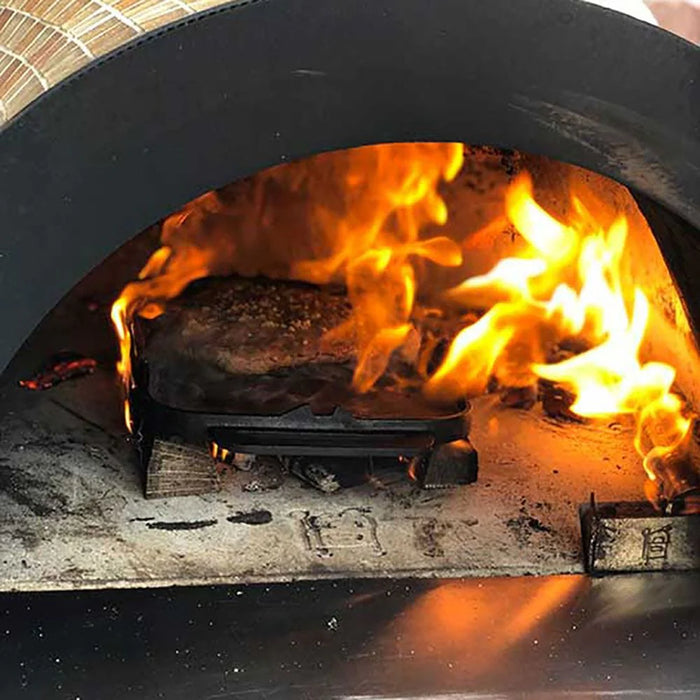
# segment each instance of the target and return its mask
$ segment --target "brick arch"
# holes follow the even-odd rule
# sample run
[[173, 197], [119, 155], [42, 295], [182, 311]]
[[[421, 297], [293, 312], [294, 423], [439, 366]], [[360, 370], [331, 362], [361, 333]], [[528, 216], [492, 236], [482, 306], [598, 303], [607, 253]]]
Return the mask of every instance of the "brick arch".
[[[6, 108], [0, 112], [0, 124], [18, 113], [34, 99], [54, 85], [100, 56], [149, 31], [221, 4], [221, 0], [91, 0], [73, 0], [69, 2], [47, 2], [43, 0], [7, 0], [0, 8], [0, 97]], [[18, 65], [17, 57], [21, 58], [22, 64]]]

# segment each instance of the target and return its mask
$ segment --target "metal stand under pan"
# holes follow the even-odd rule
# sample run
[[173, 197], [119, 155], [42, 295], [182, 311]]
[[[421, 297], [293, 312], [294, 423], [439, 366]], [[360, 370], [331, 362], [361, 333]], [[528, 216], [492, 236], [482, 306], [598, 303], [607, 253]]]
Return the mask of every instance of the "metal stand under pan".
[[[265, 455], [320, 460], [330, 462], [352, 459], [359, 463], [379, 463], [383, 460], [406, 461], [409, 473], [424, 488], [448, 487], [476, 482], [478, 470], [477, 454], [468, 439], [471, 407], [465, 400], [439, 409], [423, 407], [417, 396], [412, 404], [409, 417], [404, 417], [398, 409], [394, 415], [386, 405], [372, 405], [374, 397], [352, 402], [351, 406], [337, 405], [327, 412], [314, 412], [308, 403], [275, 413], [206, 412], [172, 407], [154, 399], [148, 391], [147, 368], [142, 364], [139, 373], [140, 380], [130, 397], [135, 433], [138, 437], [147, 483], [154, 467], [161, 471], [166, 468], [160, 455], [154, 461], [154, 444], [175, 446], [179, 463], [187, 456], [182, 452], [192, 447], [209, 451], [212, 445], [229, 454]], [[187, 451], [191, 461], [197, 462], [192, 451]]]

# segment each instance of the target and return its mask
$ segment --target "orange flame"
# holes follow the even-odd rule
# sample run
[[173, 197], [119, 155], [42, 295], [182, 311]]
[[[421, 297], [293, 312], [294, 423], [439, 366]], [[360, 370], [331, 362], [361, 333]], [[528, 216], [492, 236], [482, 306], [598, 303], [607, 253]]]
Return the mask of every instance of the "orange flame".
[[[367, 392], [386, 371], [393, 353], [399, 351], [424, 377], [433, 340], [424, 344], [415, 319], [432, 312], [418, 306], [426, 262], [443, 268], [461, 266], [465, 254], [510, 224], [522, 238], [519, 255], [499, 260], [488, 273], [466, 279], [444, 295], [451, 304], [486, 313], [456, 333], [439, 367], [425, 381], [424, 392], [440, 401], [483, 392], [491, 376], [507, 387], [527, 387], [541, 379], [560, 383], [576, 396], [570, 410], [584, 417], [632, 414], [637, 427], [635, 443], [650, 479], [656, 478], [658, 461], [678, 446], [691, 425], [682, 399], [672, 391], [676, 371], [668, 364], [641, 361], [640, 352], [649, 317], [649, 303], [641, 288], [623, 289], [620, 268], [629, 226], [624, 214], [611, 219], [572, 194], [567, 216], [561, 221], [536, 202], [530, 175], [520, 174], [505, 191], [503, 212], [466, 242], [444, 236], [425, 237], [427, 227], [446, 224], [448, 212], [439, 187], [455, 177], [463, 162], [463, 145], [450, 143], [378, 145], [325, 154], [265, 171], [247, 181], [202, 196], [163, 223], [160, 247], [114, 303], [111, 314], [121, 350], [118, 368], [126, 395], [126, 423], [131, 428], [128, 397], [133, 383], [131, 326], [136, 315], [153, 318], [193, 280], [210, 275], [244, 274], [303, 280], [314, 283], [342, 282], [352, 306], [351, 318], [325, 335], [325, 344], [351, 340], [357, 349], [353, 384], [356, 391]], [[553, 365], [550, 351], [565, 339], [580, 339], [589, 350]]]
[[[207, 193], [164, 221], [160, 247], [141, 270], [138, 280], [127, 285], [112, 306], [111, 317], [119, 343], [120, 357], [117, 368], [124, 387], [126, 427], [133, 429], [128, 398], [132, 387], [132, 358], [135, 351], [130, 329], [135, 315], [153, 318], [162, 312], [164, 302], [179, 295], [190, 282], [205, 276], [238, 273], [285, 277], [320, 283], [336, 280], [345, 282], [354, 312], [346, 325], [330, 333], [327, 342], [350, 338], [356, 343], [358, 360], [353, 383], [358, 392], [367, 391], [383, 373], [393, 352], [407, 340], [413, 327], [410, 321], [415, 295], [415, 261], [426, 260], [445, 266], [457, 266], [463, 261], [459, 244], [445, 237], [419, 240], [419, 234], [427, 223], [445, 224], [448, 209], [437, 191], [438, 183], [453, 179], [463, 164], [463, 145], [453, 143], [381, 144], [326, 154], [265, 171], [252, 179], [252, 189], [245, 198]], [[279, 225], [294, 219], [296, 211], [303, 220], [302, 240], [291, 237], [289, 248], [279, 244]]]
[[[656, 478], [654, 463], [680, 444], [691, 423], [681, 398], [671, 390], [676, 375], [673, 366], [658, 362], [641, 362], [639, 355], [649, 316], [649, 303], [641, 288], [634, 288], [631, 316], [626, 306], [621, 283], [620, 263], [627, 234], [627, 220], [620, 216], [605, 230], [579, 199], [572, 198], [572, 217], [565, 225], [550, 215], [533, 200], [531, 178], [524, 173], [515, 180], [506, 196], [507, 217], [529, 245], [522, 257], [503, 259], [487, 274], [467, 280], [448, 294], [453, 298], [474, 300], [474, 294], [503, 298], [475, 323], [463, 329], [455, 338], [443, 362], [425, 386], [430, 395], [451, 395], [482, 392], [490, 375], [511, 386], [524, 386], [539, 378], [561, 383], [576, 396], [571, 411], [585, 417], [633, 414], [637, 427], [635, 444], [650, 480]], [[593, 348], [554, 365], [546, 362], [547, 349], [571, 335], [584, 338]]]
[[228, 459], [231, 453], [227, 448], [223, 448], [219, 446], [217, 442], [212, 441], [210, 444], [210, 454], [213, 459], [217, 461], [225, 463]]

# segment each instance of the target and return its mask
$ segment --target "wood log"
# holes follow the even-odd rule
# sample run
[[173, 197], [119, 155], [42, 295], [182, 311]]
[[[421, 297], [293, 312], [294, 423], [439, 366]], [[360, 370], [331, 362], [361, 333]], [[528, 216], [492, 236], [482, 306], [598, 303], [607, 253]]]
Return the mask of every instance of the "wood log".
[[146, 498], [157, 498], [201, 494], [219, 491], [222, 485], [216, 463], [202, 448], [197, 448], [187, 445], [165, 441], [155, 438], [146, 468], [145, 491]]
[[[429, 358], [408, 360], [398, 351], [391, 360], [387, 373], [369, 393], [357, 394], [351, 389], [356, 347], [350, 340], [324, 344], [324, 334], [348, 320], [351, 308], [343, 292], [302, 283], [254, 278], [230, 277], [201, 279], [179, 297], [168, 302], [164, 314], [152, 320], [137, 318], [135, 337], [139, 361], [147, 363], [147, 384], [150, 397], [163, 404], [184, 410], [259, 415], [278, 415], [307, 403], [315, 413], [329, 413], [341, 405], [354, 415], [368, 417], [443, 415], [458, 410], [453, 403], [447, 406], [429, 403], [421, 391], [422, 380], [415, 366], [429, 364]], [[418, 318], [415, 322], [429, 352], [440, 339], [452, 338], [460, 326], [459, 319]]]
[[[280, 396], [290, 397], [289, 405], [278, 405], [278, 411], [306, 402], [326, 384], [348, 386], [353, 372], [349, 364], [354, 355], [353, 343], [335, 343], [330, 350], [322, 345], [323, 334], [347, 320], [350, 308], [345, 295], [303, 283], [231, 277], [206, 279], [194, 284], [181, 296], [168, 302], [165, 313], [153, 320], [138, 319], [136, 331], [137, 355], [148, 364], [148, 389], [153, 398], [168, 405], [189, 410], [227, 410], [235, 412], [255, 412], [271, 402], [279, 404]], [[235, 411], [230, 405], [235, 398]]]

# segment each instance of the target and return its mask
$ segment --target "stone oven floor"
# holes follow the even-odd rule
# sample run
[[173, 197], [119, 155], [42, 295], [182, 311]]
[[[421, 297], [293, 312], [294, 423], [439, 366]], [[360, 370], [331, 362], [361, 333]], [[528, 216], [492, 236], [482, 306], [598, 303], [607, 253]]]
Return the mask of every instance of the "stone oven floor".
[[616, 423], [596, 425], [563, 424], [544, 417], [536, 408], [528, 412], [497, 406], [493, 396], [476, 401], [471, 437], [481, 456], [479, 483], [453, 490], [421, 491], [403, 473], [385, 474], [368, 484], [325, 495], [288, 476], [278, 489], [250, 492], [243, 487], [258, 476], [253, 472], [235, 472], [226, 477], [224, 489], [219, 494], [145, 501], [135, 452], [119, 424], [114, 376], [104, 369], [91, 376], [63, 384], [45, 392], [31, 392], [10, 386], [5, 388], [3, 404], [9, 408], [0, 421], [0, 590], [32, 590], [183, 585], [197, 583], [290, 581], [303, 579], [394, 576], [441, 577], [574, 573], [583, 571], [578, 510], [594, 490], [598, 501], [643, 499], [641, 465], [633, 450], [630, 429]]

